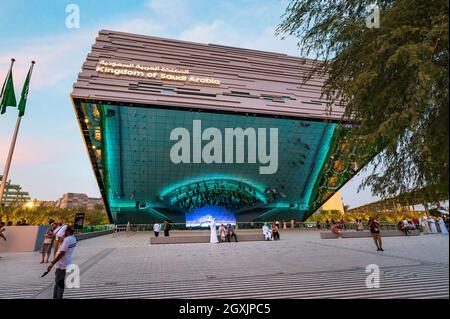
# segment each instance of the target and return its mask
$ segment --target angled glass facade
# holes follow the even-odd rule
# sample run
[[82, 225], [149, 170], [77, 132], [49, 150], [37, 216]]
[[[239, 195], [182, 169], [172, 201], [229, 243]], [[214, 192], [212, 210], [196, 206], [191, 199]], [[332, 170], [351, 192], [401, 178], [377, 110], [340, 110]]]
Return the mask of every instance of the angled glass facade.
[[[166, 220], [184, 223], [187, 215], [199, 208], [211, 206], [225, 207], [234, 214], [236, 221], [250, 221], [294, 218], [300, 221], [319, 206], [324, 198], [317, 201], [320, 191], [318, 182], [330, 164], [331, 154], [337, 144], [338, 124], [331, 122], [294, 119], [285, 119], [257, 116], [212, 113], [167, 109], [155, 106], [135, 107], [107, 104], [81, 103], [80, 110], [84, 111], [84, 124], [89, 127], [90, 149], [95, 155], [101, 174], [101, 181], [112, 217], [117, 222], [135, 221], [141, 223]], [[171, 131], [180, 127], [192, 132], [194, 120], [201, 120], [202, 130], [213, 127], [223, 132], [228, 128], [278, 129], [278, 168], [275, 174], [260, 174], [261, 163], [248, 163], [248, 139], [244, 145], [245, 163], [236, 163], [236, 139], [233, 144], [234, 163], [173, 163], [170, 157], [171, 149], [177, 141], [170, 140]], [[202, 141], [203, 148], [209, 141]], [[270, 143], [270, 135], [265, 142]], [[222, 144], [222, 154], [226, 146]], [[219, 188], [221, 192], [212, 193]]]

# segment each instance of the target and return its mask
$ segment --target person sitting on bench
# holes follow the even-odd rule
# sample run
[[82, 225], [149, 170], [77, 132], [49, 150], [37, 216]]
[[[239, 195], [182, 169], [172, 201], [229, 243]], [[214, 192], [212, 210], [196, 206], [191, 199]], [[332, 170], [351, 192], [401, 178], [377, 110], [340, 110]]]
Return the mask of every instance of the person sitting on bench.
[[338, 224], [333, 220], [332, 223], [331, 230], [337, 237], [341, 237], [341, 231]]
[[406, 237], [407, 236], [408, 236], [409, 231], [408, 229], [402, 221], [399, 221], [399, 222], [397, 226], [398, 230], [404, 232]]
[[219, 229], [220, 240], [221, 242], [225, 242], [226, 238], [226, 230], [224, 224], [221, 224], [220, 228]]
[[280, 237], [279, 228], [276, 224], [275, 222], [273, 225], [272, 223], [272, 239], [275, 240], [280, 240]]
[[230, 223], [228, 223], [227, 228], [227, 241], [230, 242], [230, 238], [234, 236], [235, 242], [238, 242], [236, 234], [233, 227]]
[[263, 227], [262, 228], [262, 232], [265, 238], [265, 240], [271, 240], [272, 236], [272, 234], [267, 224], [268, 223], [264, 223]]

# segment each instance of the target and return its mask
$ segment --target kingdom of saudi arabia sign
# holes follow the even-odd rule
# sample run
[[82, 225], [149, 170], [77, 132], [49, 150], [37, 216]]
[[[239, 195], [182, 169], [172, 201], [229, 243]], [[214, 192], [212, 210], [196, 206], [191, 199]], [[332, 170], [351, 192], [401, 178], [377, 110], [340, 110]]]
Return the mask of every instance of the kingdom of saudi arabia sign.
[[191, 75], [189, 70], [185, 69], [180, 69], [169, 67], [152, 66], [130, 63], [130, 64], [111, 61], [100, 60], [96, 67], [96, 72], [104, 74], [109, 74], [117, 76], [126, 76], [138, 78], [158, 80], [169, 81], [174, 81], [199, 84], [212, 85], [220, 85], [220, 81], [217, 79]]

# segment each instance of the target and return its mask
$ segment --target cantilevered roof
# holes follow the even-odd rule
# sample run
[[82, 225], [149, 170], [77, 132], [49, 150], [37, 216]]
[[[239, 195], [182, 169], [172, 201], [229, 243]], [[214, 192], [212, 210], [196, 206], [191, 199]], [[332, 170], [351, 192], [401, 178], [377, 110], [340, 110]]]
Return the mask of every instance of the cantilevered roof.
[[[139, 104], [201, 109], [211, 109], [230, 112], [247, 112], [292, 117], [339, 120], [343, 113], [343, 107], [334, 104], [331, 113], [327, 113], [325, 102], [321, 97], [321, 89], [323, 78], [313, 77], [307, 84], [302, 84], [302, 75], [312, 67], [312, 61], [282, 54], [210, 44], [204, 44], [153, 37], [107, 30], [101, 30], [73, 87], [72, 98], [89, 99]], [[126, 75], [117, 75], [97, 71], [101, 61], [109, 63], [120, 63], [124, 65], [137, 65], [149, 68], [156, 67], [188, 71], [190, 76], [217, 80], [216, 84], [210, 84], [181, 81], [167, 81], [159, 78], [137, 77]]]

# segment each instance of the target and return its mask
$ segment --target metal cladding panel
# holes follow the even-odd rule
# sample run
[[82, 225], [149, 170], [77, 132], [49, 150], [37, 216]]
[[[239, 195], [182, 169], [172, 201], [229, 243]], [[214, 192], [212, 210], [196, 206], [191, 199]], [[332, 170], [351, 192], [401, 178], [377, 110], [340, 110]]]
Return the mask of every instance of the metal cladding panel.
[[[228, 112], [250, 113], [303, 118], [341, 120], [344, 109], [338, 105], [334, 105], [331, 112], [326, 112], [326, 101], [321, 98], [321, 88], [325, 79], [316, 77], [303, 84], [302, 77], [312, 66], [312, 61], [276, 53], [208, 44], [202, 44], [106, 30], [101, 30], [83, 67], [73, 88], [72, 97], [76, 98], [147, 105], [156, 105], [179, 108], [212, 110]], [[189, 75], [216, 79], [220, 81], [220, 85], [212, 85], [188, 82], [141, 78], [97, 72], [97, 65], [101, 60], [149, 66], [157, 66], [189, 70]]]

